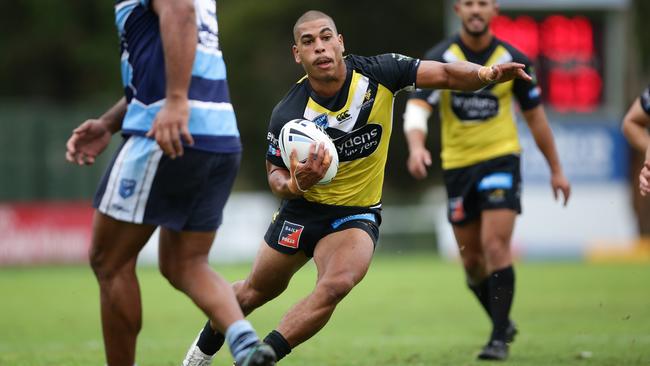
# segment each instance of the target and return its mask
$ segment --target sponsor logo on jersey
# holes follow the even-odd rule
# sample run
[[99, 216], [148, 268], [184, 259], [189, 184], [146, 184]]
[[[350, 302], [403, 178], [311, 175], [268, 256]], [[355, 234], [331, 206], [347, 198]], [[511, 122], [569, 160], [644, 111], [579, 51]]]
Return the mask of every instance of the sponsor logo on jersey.
[[267, 135], [267, 140], [271, 145], [278, 146], [279, 144], [279, 140], [270, 132], [268, 132]]
[[285, 220], [282, 227], [278, 241], [280, 245], [292, 248], [298, 248], [301, 234], [304, 228], [304, 226], [290, 222]]
[[123, 178], [122, 180], [121, 178], [119, 189], [119, 193], [122, 198], [126, 199], [133, 195], [136, 185], [136, 180]]
[[458, 118], [463, 121], [480, 120], [486, 120], [494, 117], [498, 114], [499, 108], [498, 98], [490, 93], [474, 93], [452, 92], [451, 95], [451, 103], [452, 109]]
[[268, 150], [267, 154], [273, 156], [280, 157], [281, 155], [280, 149], [276, 147], [271, 144], [269, 144]]
[[340, 123], [341, 123], [351, 118], [351, 116], [348, 109], [343, 112], [339, 113], [336, 117], [337, 121]]
[[392, 58], [399, 62], [403, 61], [407, 61], [412, 59], [411, 57], [400, 54], [395, 53], [391, 53]]
[[339, 157], [339, 162], [350, 161], [369, 156], [376, 150], [381, 140], [382, 132], [382, 127], [377, 124], [368, 124], [339, 138], [334, 141]]
[[328, 127], [328, 118], [327, 114], [321, 114], [313, 119], [313, 123], [317, 125], [318, 127], [323, 128], [323, 129]]
[[360, 110], [363, 110], [371, 106], [376, 98], [372, 97], [372, 91], [370, 90], [368, 90], [364, 95], [363, 101], [361, 105], [359, 107]]
[[465, 217], [465, 213], [463, 203], [463, 197], [454, 197], [449, 199], [449, 216], [451, 221], [454, 222], [462, 221]]

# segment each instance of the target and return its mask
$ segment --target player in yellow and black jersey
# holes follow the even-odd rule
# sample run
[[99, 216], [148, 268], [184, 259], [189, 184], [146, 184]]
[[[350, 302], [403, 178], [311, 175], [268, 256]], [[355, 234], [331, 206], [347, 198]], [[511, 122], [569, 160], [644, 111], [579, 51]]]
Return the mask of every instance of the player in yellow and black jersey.
[[496, 64], [513, 61], [526, 65], [526, 71], [534, 77], [532, 81], [519, 79], [500, 84], [491, 85], [477, 92], [443, 90], [415, 92], [408, 103], [404, 117], [404, 127], [409, 147], [408, 169], [416, 179], [424, 178], [431, 163], [431, 155], [424, 145], [427, 129], [427, 119], [437, 104], [441, 123], [442, 163], [448, 198], [448, 214], [460, 251], [469, 286], [491, 318], [493, 329], [488, 342], [479, 354], [479, 359], [505, 359], [508, 355], [508, 343], [512, 341], [517, 330], [509, 315], [514, 293], [514, 275], [510, 245], [516, 215], [521, 212], [519, 155], [521, 151], [516, 127], [514, 99], [516, 99], [539, 148], [545, 157], [551, 170], [551, 184], [555, 197], [561, 191], [566, 205], [570, 192], [570, 185], [562, 171], [551, 130], [540, 102], [540, 92], [530, 60], [512, 46], [494, 37], [489, 28], [489, 22], [498, 12], [497, 0], [456, 0], [455, 10], [462, 23], [460, 34], [440, 43], [427, 53], [425, 58], [442, 62], [468, 61], [489, 67]]
[[[312, 293], [289, 310], [280, 323], [263, 341], [271, 345], [279, 361], [294, 348], [314, 335], [326, 324], [338, 303], [365, 275], [369, 267], [378, 235], [379, 218], [384, 171], [392, 125], [393, 96], [402, 89], [415, 87], [475, 90], [494, 82], [503, 82], [518, 77], [530, 79], [523, 71], [523, 64], [509, 63], [489, 68], [466, 62], [445, 64], [432, 61], [422, 61], [395, 54], [366, 57], [350, 55], [344, 58], [343, 38], [337, 31], [333, 20], [323, 12], [309, 11], [298, 19], [293, 30], [295, 42], [293, 53], [296, 63], [301, 64], [308, 75], [294, 85], [273, 111], [268, 131], [267, 174], [271, 191], [283, 200], [280, 210], [274, 215], [248, 279], [233, 285], [241, 308], [247, 314], [283, 292], [294, 273], [313, 257], [318, 273], [318, 280]], [[278, 135], [284, 124], [296, 118], [308, 119], [321, 126], [334, 141], [340, 161], [337, 176], [328, 185], [315, 185], [325, 174], [332, 159], [322, 146], [312, 145], [309, 158], [300, 163], [292, 153], [291, 166], [284, 166], [278, 147]], [[224, 340], [207, 324], [183, 364], [206, 365]]]

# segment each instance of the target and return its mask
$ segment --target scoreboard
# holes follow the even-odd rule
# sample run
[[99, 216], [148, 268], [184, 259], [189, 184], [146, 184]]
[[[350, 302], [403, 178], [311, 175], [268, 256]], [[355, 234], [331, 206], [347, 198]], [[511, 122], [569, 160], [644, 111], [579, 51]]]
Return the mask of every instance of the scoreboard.
[[533, 61], [538, 79], [543, 90], [546, 105], [561, 113], [584, 113], [597, 111], [603, 101], [603, 92], [602, 27], [594, 20], [582, 15], [571, 16], [550, 13], [535, 17], [524, 15], [515, 16], [501, 15], [494, 19], [491, 25], [493, 33], [499, 38], [511, 44], [521, 51]]
[[[542, 89], [542, 96], [547, 110], [554, 120], [576, 122], [591, 122], [617, 125], [629, 102], [626, 97], [631, 91], [625, 81], [628, 74], [628, 19], [631, 0], [497, 0], [501, 14], [492, 20], [491, 29], [496, 36], [511, 44], [529, 57], [533, 63], [538, 81]], [[450, 35], [458, 32], [461, 25], [453, 9], [455, 0], [445, 0], [446, 33]]]

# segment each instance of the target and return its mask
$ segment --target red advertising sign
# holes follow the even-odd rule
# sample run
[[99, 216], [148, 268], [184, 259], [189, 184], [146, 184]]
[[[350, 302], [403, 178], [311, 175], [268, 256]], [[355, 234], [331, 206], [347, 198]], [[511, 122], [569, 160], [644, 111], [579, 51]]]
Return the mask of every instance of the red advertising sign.
[[89, 203], [69, 203], [38, 203], [0, 204], [0, 265], [47, 264], [72, 263], [84, 263], [88, 261], [88, 252], [91, 236], [91, 228], [93, 209]]

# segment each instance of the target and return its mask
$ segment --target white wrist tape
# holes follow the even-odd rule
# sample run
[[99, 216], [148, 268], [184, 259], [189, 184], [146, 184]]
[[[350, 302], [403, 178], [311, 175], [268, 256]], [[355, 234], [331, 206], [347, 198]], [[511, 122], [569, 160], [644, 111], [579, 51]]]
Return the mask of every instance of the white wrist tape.
[[407, 103], [406, 106], [405, 112], [403, 116], [404, 121], [403, 128], [405, 133], [411, 130], [420, 130], [427, 134], [428, 130], [428, 126], [427, 122], [430, 115], [431, 111], [415, 103]]

